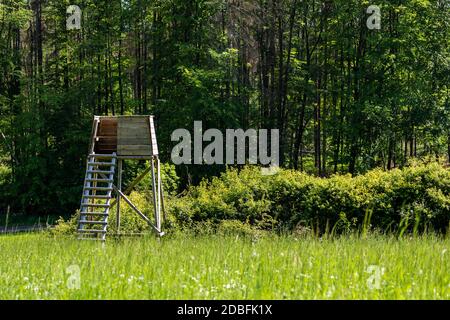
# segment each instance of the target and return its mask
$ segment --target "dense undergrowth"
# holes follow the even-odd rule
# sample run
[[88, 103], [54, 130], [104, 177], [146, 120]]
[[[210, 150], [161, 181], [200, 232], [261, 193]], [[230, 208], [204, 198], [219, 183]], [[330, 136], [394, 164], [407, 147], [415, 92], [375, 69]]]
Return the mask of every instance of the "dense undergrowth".
[[[256, 231], [301, 232], [325, 233], [330, 234], [356, 231], [365, 232], [372, 230], [385, 233], [400, 233], [409, 232], [420, 233], [428, 231], [445, 232], [449, 229], [450, 213], [450, 170], [437, 164], [425, 164], [390, 171], [374, 170], [360, 176], [338, 175], [322, 178], [291, 170], [280, 170], [276, 175], [262, 175], [258, 167], [247, 167], [241, 170], [231, 169], [218, 177], [191, 188], [182, 196], [168, 196], [166, 200], [167, 216], [165, 228], [173, 230], [180, 229], [192, 229], [201, 233], [235, 231], [244, 233]], [[121, 232], [139, 232], [148, 230], [147, 224], [129, 208], [124, 206], [121, 222]], [[130, 197], [145, 214], [151, 216], [152, 208], [150, 195], [135, 191]], [[55, 232], [75, 231], [76, 215], [68, 223], [60, 222]], [[114, 232], [115, 216], [111, 215], [110, 231]]]

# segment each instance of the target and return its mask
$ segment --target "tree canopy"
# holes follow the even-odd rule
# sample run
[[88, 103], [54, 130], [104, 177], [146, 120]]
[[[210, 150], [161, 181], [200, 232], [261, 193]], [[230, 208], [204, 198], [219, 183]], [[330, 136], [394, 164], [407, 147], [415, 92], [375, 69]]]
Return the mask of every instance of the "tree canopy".
[[[0, 210], [10, 204], [16, 211], [34, 213], [69, 212], [78, 206], [93, 115], [154, 114], [156, 118], [162, 161], [169, 161], [173, 145], [169, 135], [177, 128], [192, 129], [194, 121], [201, 120], [205, 128], [280, 129], [281, 166], [325, 176], [335, 173], [359, 174], [376, 167], [390, 169], [407, 165], [410, 159], [450, 157], [450, 5], [446, 0], [380, 0], [376, 2], [348, 0], [163, 0], [0, 0]], [[184, 166], [177, 168], [185, 183], [213, 175], [224, 168], [216, 166]], [[81, 30], [66, 30], [67, 6], [75, 4], [82, 9]], [[381, 30], [367, 28], [367, 8], [373, 4], [379, 6], [381, 13]]]

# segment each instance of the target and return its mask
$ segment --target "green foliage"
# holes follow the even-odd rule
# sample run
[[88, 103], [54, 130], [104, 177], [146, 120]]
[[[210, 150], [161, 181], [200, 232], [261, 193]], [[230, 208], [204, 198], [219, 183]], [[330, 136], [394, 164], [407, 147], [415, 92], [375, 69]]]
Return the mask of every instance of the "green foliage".
[[[0, 4], [0, 160], [11, 172], [8, 183], [0, 183], [0, 208], [11, 205], [12, 211], [21, 213], [70, 215], [79, 206], [92, 115], [155, 114], [158, 140], [161, 159], [168, 163], [174, 143], [169, 139], [174, 129], [182, 128], [191, 129], [194, 120], [203, 120], [204, 129], [251, 128], [280, 129], [281, 138], [280, 153], [282, 166], [324, 176], [338, 172], [363, 173], [377, 167], [385, 168], [404, 167], [411, 158], [450, 156], [450, 41], [450, 13], [446, 1], [378, 1], [382, 15], [381, 30], [369, 30], [366, 26], [368, 1], [344, 0], [329, 1], [309, 0], [226, 1], [182, 0], [123, 1], [85, 0], [79, 3], [83, 13], [81, 31], [66, 31], [68, 0], [27, 1], [21, 0], [3, 0]], [[328, 196], [343, 198], [342, 211], [352, 224], [355, 206], [366, 205], [345, 178], [333, 178], [335, 185], [315, 183], [307, 192], [312, 197], [302, 202], [303, 216], [333, 215], [337, 205], [312, 203]], [[265, 197], [270, 187], [255, 198], [241, 198], [233, 194], [223, 203], [207, 206], [219, 218], [223, 214], [242, 221], [248, 216], [254, 225], [271, 214], [273, 200]], [[183, 188], [224, 171], [225, 167], [221, 166], [181, 166], [176, 169], [181, 180], [166, 177], [167, 193], [177, 193]], [[427, 199], [440, 208], [442, 201], [438, 188], [427, 192]], [[404, 203], [405, 216], [411, 205], [427, 217], [429, 208], [419, 200], [417, 204]], [[128, 164], [126, 183], [142, 170], [142, 164]], [[388, 203], [399, 206], [387, 193], [385, 201], [380, 200], [380, 208]], [[202, 216], [205, 208], [197, 209], [193, 216]], [[289, 210], [279, 210], [279, 222]], [[276, 206], [301, 205], [293, 201]], [[274, 224], [269, 222], [261, 228], [268, 229]], [[147, 180], [142, 183], [142, 188], [149, 185]], [[386, 206], [387, 214], [394, 209]]]
[[11, 175], [11, 169], [5, 165], [2, 165], [0, 162], [0, 186], [9, 183]]
[[[443, 231], [447, 228], [450, 218], [450, 171], [437, 164], [430, 164], [392, 170], [388, 172], [377, 169], [360, 176], [336, 175], [325, 179], [290, 170], [282, 170], [274, 176], [262, 176], [258, 168], [249, 167], [242, 170], [229, 170], [219, 178], [214, 178], [210, 183], [204, 182], [199, 186], [191, 189], [187, 196], [179, 199], [173, 204], [172, 211], [178, 221], [183, 224], [208, 220], [218, 223], [224, 220], [236, 220], [269, 230], [275, 228], [293, 230], [301, 226], [322, 232], [332, 229], [336, 232], [348, 231], [357, 229], [362, 230], [365, 235], [370, 228], [385, 231], [394, 231], [400, 228], [420, 230], [431, 229]], [[407, 220], [419, 222], [411, 224], [405, 225]]]
[[[170, 163], [161, 163], [160, 171], [162, 175], [162, 181], [165, 195], [169, 196], [177, 194], [179, 190], [180, 185], [180, 179], [178, 176], [174, 165]], [[137, 185], [135, 189], [142, 192], [152, 190], [151, 174], [147, 174], [141, 182]], [[137, 175], [143, 172], [144, 169], [141, 168], [137, 170]], [[130, 160], [129, 165], [133, 164]]]
[[74, 236], [77, 229], [78, 221], [79, 217], [79, 213], [77, 211], [77, 214], [66, 220], [65, 219], [61, 217], [57, 220], [55, 225], [53, 228], [49, 229], [49, 234], [56, 236]]
[[[120, 220], [120, 233], [139, 233], [148, 232], [153, 229], [130, 207], [122, 200]], [[132, 192], [129, 197], [129, 198], [138, 209], [145, 215], [150, 218], [154, 216], [152, 200], [152, 196], [151, 193], [147, 192], [146, 193]], [[117, 233], [115, 207], [111, 211], [109, 220], [109, 224], [108, 231], [115, 233]]]

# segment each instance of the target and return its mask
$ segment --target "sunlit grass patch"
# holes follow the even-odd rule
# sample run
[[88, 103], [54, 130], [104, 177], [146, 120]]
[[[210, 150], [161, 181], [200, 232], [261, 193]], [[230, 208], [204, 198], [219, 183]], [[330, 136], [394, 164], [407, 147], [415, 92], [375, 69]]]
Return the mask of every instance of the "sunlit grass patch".
[[257, 240], [231, 236], [176, 236], [158, 240], [152, 237], [115, 240], [110, 239], [106, 244], [79, 241], [60, 237], [53, 238], [43, 235], [0, 236], [0, 299], [450, 299], [450, 240], [431, 235], [422, 237], [397, 239], [385, 236], [370, 236], [363, 240], [356, 237], [347, 236], [331, 240], [268, 236]]

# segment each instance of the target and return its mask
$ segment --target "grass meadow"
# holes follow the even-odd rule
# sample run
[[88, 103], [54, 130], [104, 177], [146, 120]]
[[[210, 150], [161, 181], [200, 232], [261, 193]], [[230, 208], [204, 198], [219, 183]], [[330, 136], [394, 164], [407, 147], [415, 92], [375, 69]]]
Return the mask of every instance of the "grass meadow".
[[398, 239], [394, 237], [373, 235], [365, 239], [349, 236], [332, 239], [303, 238], [271, 236], [254, 239], [230, 236], [172, 236], [158, 240], [153, 237], [110, 239], [104, 244], [93, 242], [84, 242], [69, 238], [51, 236], [44, 234], [0, 236], [0, 299], [340, 299], [450, 299], [450, 239], [432, 235]]

